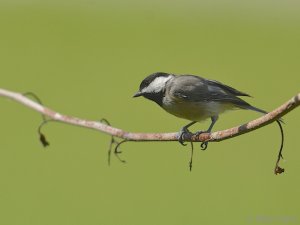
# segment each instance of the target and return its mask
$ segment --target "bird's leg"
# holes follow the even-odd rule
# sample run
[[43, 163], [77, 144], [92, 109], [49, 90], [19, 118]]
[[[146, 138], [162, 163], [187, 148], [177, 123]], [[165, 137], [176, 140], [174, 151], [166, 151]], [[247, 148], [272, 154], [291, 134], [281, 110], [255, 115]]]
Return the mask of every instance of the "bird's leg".
[[214, 125], [218, 119], [218, 116], [214, 116], [212, 117], [211, 118], [211, 122], [212, 120], [211, 124], [206, 132], [209, 133], [210, 133]]
[[179, 130], [179, 135], [178, 140], [180, 144], [185, 146], [187, 144], [184, 144], [184, 135], [190, 134], [189, 135], [193, 134], [188, 130], [188, 126], [189, 127], [196, 123], [196, 121], [194, 121], [181, 128], [180, 132]]
[[[210, 133], [214, 125], [218, 119], [218, 116], [213, 116], [212, 115], [211, 120], [212, 121], [209, 127], [206, 131], [198, 131], [194, 134], [199, 135], [202, 133]], [[208, 144], [207, 140], [206, 142], [202, 142], [201, 144], [201, 148], [202, 150], [206, 150], [208, 145]]]

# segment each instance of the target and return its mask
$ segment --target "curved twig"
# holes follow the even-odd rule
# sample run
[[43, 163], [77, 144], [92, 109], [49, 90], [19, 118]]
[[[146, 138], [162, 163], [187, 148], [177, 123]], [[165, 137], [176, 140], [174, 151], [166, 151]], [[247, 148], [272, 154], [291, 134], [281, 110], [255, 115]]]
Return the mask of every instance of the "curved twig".
[[278, 120], [276, 121], [279, 126], [281, 133], [281, 141], [282, 139], [279, 151], [277, 158], [276, 164], [275, 167], [274, 172], [276, 175], [279, 174], [283, 173], [285, 170], [279, 166], [280, 159], [283, 159], [282, 150], [283, 150], [284, 140], [284, 135], [282, 126], [280, 121]]
[[[110, 156], [113, 144], [116, 144], [114, 152], [121, 162], [126, 162], [118, 157], [119, 152], [118, 147], [122, 144], [128, 141], [177, 141], [181, 138], [179, 133], [131, 133], [111, 126], [107, 120], [102, 120], [101, 122], [82, 119], [76, 117], [64, 115], [43, 106], [39, 98], [34, 94], [30, 92], [23, 94], [2, 89], [0, 89], [0, 96], [8, 98], [20, 103], [42, 114], [43, 121], [37, 130], [40, 136], [40, 140], [45, 147], [49, 144], [41, 130], [42, 126], [51, 121], [56, 121], [74, 125], [98, 130], [112, 136], [110, 147], [108, 152], [109, 156], [109, 163], [110, 161]], [[279, 162], [282, 157], [283, 142], [284, 140], [283, 132], [281, 124], [281, 117], [288, 113], [300, 105], [300, 93], [273, 111], [256, 119], [242, 125], [224, 130], [211, 133], [205, 133], [184, 135], [183, 140], [180, 141], [187, 141], [191, 143], [192, 151], [191, 149], [190, 170], [192, 169], [193, 146], [193, 142], [202, 142], [201, 146], [203, 150], [207, 147], [207, 142], [217, 142], [238, 136], [252, 131], [276, 121], [279, 125], [282, 137], [282, 140], [274, 172], [276, 174], [284, 172], [283, 168], [279, 167]], [[115, 141], [114, 136], [124, 139], [120, 142]], [[33, 96], [38, 102], [38, 103], [30, 99], [25, 96]], [[50, 119], [46, 119], [47, 115]]]
[[[0, 89], [0, 96], [8, 98], [20, 103], [54, 120], [69, 124], [98, 130], [110, 135], [130, 141], [178, 141], [178, 133], [131, 133], [118, 128], [113, 127], [97, 121], [93, 121], [61, 114], [34, 101], [19, 93], [10, 91], [4, 89]], [[269, 113], [242, 125], [224, 130], [211, 133], [202, 133], [199, 135], [186, 135], [184, 141], [193, 142], [216, 142], [221, 141], [241, 135], [252, 131], [267, 125], [279, 119], [292, 110], [300, 105], [300, 93], [299, 93], [285, 103]]]
[[[111, 159], [111, 155], [114, 144], [115, 145], [114, 149], [114, 153], [117, 158], [118, 158], [120, 162], [125, 163], [126, 163], [126, 161], [121, 159], [119, 155], [120, 154], [123, 152], [119, 151], [118, 152], [118, 147], [119, 148], [121, 144], [125, 143], [127, 140], [117, 141], [115, 138], [115, 136], [111, 135], [110, 146], [109, 144], [108, 155], [108, 165], [110, 165]], [[106, 119], [104, 118], [99, 121], [103, 123], [104, 123], [110, 126], [111, 126], [110, 122]]]

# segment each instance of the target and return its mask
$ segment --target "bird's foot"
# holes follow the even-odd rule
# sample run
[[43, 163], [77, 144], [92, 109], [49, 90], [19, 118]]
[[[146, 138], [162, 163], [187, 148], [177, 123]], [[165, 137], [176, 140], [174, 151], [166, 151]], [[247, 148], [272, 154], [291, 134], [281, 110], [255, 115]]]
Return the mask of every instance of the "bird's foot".
[[[204, 142], [202, 142], [200, 146], [201, 146], [201, 150], [206, 150], [208, 146], [208, 141]], [[203, 133], [209, 133], [209, 131], [197, 131], [194, 135], [198, 136], [199, 135]]]
[[184, 146], [188, 145], [184, 143], [184, 141], [185, 137], [193, 135], [193, 133], [192, 133], [185, 127], [183, 127], [179, 132], [178, 139], [179, 143]]
[[202, 142], [200, 146], [201, 146], [201, 150], [203, 150], [203, 151], [207, 149], [208, 145], [208, 144], [207, 140], [206, 142]]

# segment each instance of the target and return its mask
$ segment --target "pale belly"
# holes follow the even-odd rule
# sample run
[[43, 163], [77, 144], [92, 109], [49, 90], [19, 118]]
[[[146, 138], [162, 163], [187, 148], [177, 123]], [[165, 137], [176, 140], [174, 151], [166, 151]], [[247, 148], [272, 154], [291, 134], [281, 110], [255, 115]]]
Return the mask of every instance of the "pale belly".
[[205, 102], [201, 103], [189, 102], [183, 102], [177, 103], [165, 102], [164, 106], [162, 108], [164, 109], [171, 114], [172, 114], [178, 117], [193, 121], [202, 121], [213, 116], [217, 116], [227, 110], [231, 110], [235, 107], [231, 104], [226, 104], [218, 102]]

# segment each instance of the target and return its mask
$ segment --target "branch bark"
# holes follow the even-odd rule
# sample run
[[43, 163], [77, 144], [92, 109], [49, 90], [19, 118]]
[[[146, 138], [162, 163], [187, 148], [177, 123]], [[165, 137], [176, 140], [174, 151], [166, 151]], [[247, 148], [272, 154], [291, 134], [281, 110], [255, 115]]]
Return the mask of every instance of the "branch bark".
[[[19, 93], [3, 89], [0, 89], [0, 96], [7, 98], [22, 104], [56, 121], [92, 129], [98, 130], [104, 133], [130, 141], [178, 141], [179, 136], [177, 132], [173, 133], [136, 133], [128, 132], [118, 128], [113, 127], [97, 121], [93, 121], [62, 114], [42, 105]], [[244, 134], [253, 131], [269, 124], [279, 119], [300, 105], [300, 92], [298, 94], [271, 112], [256, 119], [241, 125], [224, 130], [211, 133], [203, 133], [199, 135], [184, 136], [184, 141], [193, 142], [218, 142]]]

